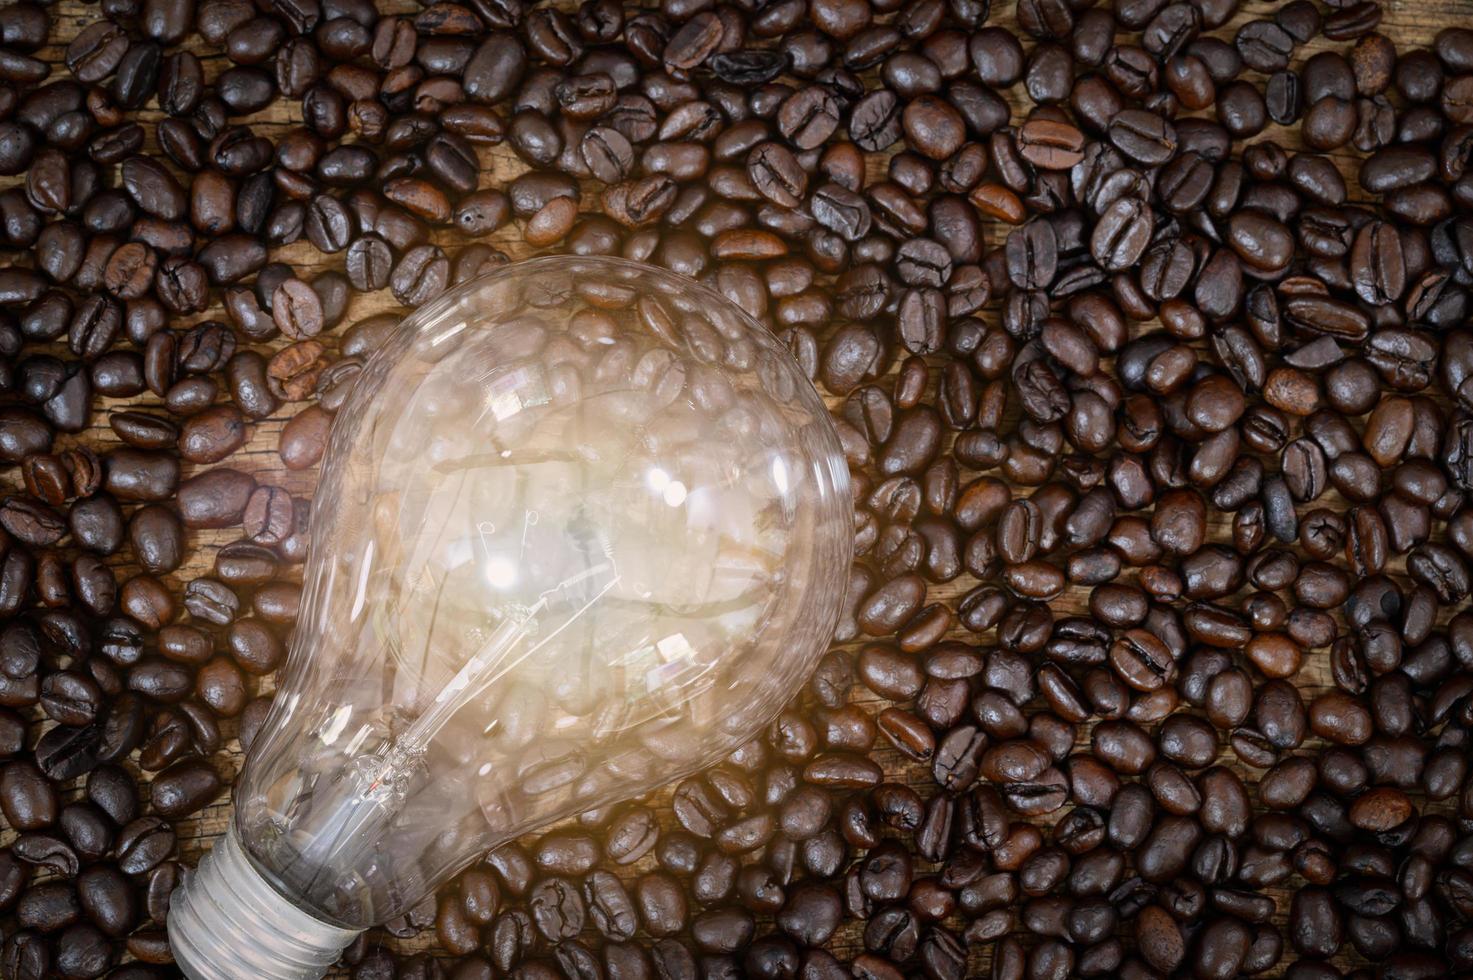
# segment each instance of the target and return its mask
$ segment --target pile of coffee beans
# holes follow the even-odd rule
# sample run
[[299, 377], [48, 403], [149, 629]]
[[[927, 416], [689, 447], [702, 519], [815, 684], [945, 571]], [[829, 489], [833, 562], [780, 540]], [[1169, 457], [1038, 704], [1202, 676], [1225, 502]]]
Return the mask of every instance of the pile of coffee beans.
[[997, 0], [661, 0], [399, 2], [375, 0], [25, 0], [0, 8], [0, 923], [4, 978], [169, 976], [165, 921], [190, 817], [219, 801], [262, 721], [298, 607], [311, 472], [352, 380], [401, 314], [495, 264], [541, 250], [626, 255], [707, 281], [778, 332], [832, 403], [855, 478], [857, 559], [844, 623], [809, 686], [764, 734], [710, 773], [496, 851], [418, 908], [349, 948], [345, 971], [355, 978], [865, 978], [1439, 977], [1473, 970], [1473, 329], [1473, 29], [1451, 26], [1419, 48], [1381, 32], [1382, 6], [1359, 0]]

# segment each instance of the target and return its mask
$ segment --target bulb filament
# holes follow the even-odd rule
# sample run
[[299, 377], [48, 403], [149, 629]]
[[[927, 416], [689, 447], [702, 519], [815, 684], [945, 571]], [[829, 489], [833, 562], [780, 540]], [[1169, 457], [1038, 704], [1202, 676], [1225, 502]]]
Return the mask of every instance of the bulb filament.
[[[514, 606], [475, 655], [468, 660], [434, 698], [427, 710], [385, 750], [355, 759], [335, 801], [323, 808], [322, 830], [314, 836], [304, 857], [318, 866], [340, 865], [344, 850], [361, 851], [377, 838], [376, 829], [390, 819], [407, 798], [411, 783], [436, 735], [460, 709], [478, 698], [507, 673], [538, 652], [613, 589], [621, 580], [612, 557], [573, 575], [541, 594], [532, 607]], [[537, 630], [539, 615], [568, 596], [577, 585], [604, 572], [612, 572], [607, 582], [553, 630], [514, 658], [510, 654]]]

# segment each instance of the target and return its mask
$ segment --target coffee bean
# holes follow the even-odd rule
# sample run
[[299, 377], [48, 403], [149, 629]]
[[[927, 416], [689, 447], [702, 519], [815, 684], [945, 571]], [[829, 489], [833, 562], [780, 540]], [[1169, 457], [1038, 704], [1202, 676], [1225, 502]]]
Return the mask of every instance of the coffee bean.
[[1036, 219], [1025, 224], [1008, 235], [1006, 246], [1008, 279], [1020, 289], [1042, 289], [1053, 281], [1057, 269], [1058, 253], [1057, 238], [1051, 224], [1045, 220]]
[[194, 617], [215, 625], [227, 625], [233, 621], [239, 609], [239, 599], [231, 590], [222, 583], [212, 579], [195, 579], [186, 586], [184, 602], [185, 607]]
[[813, 85], [804, 88], [785, 99], [777, 111], [777, 123], [780, 131], [798, 150], [810, 150], [822, 144], [837, 128], [840, 117], [839, 105], [833, 94], [821, 86]]
[[239, 410], [230, 406], [216, 406], [188, 418], [180, 430], [179, 447], [180, 456], [191, 463], [211, 463], [223, 460], [245, 444], [249, 435], [247, 428]]
[[753, 184], [762, 195], [774, 203], [787, 208], [797, 207], [803, 199], [807, 188], [808, 176], [794, 154], [780, 143], [769, 141], [755, 146], [747, 156], [747, 168]]
[[1020, 128], [1017, 137], [1019, 155], [1029, 162], [1046, 170], [1066, 170], [1081, 162], [1086, 140], [1080, 130], [1068, 124], [1048, 119], [1031, 119]]
[[231, 624], [227, 639], [228, 647], [236, 662], [244, 669], [253, 674], [265, 674], [275, 669], [285, 656], [284, 647], [274, 633], [261, 622], [248, 618]]
[[167, 221], [176, 221], [184, 217], [187, 201], [184, 193], [173, 176], [155, 160], [136, 154], [123, 161], [121, 171], [123, 188], [141, 210]]
[[162, 453], [130, 449], [118, 449], [108, 454], [105, 460], [105, 485], [109, 492], [120, 499], [130, 501], [165, 501], [178, 485], [179, 469], [178, 461]]
[[119, 869], [127, 874], [142, 874], [158, 866], [175, 848], [175, 835], [172, 829], [158, 817], [144, 816], [123, 825], [120, 830], [116, 847]]
[[167, 818], [175, 818], [194, 812], [212, 800], [219, 792], [221, 785], [220, 778], [212, 767], [200, 761], [181, 762], [158, 774], [150, 784], [151, 803], [157, 812]]
[[1143, 253], [1149, 242], [1154, 226], [1151, 211], [1141, 200], [1133, 198], [1119, 198], [1102, 214], [1092, 233], [1090, 248], [1095, 261], [1108, 272], [1118, 272], [1133, 266]]
[[319, 408], [313, 406], [298, 414], [282, 429], [279, 452], [283, 463], [290, 469], [303, 469], [316, 465], [325, 451], [332, 418]]
[[297, 279], [287, 279], [277, 286], [272, 296], [271, 309], [273, 319], [282, 334], [293, 340], [301, 340], [315, 336], [323, 330], [323, 313], [322, 304], [316, 292], [308, 284]]
[[67, 526], [60, 516], [44, 504], [19, 497], [7, 497], [0, 501], [0, 524], [8, 533], [26, 544], [39, 547], [55, 544], [67, 533]]
[[304, 399], [314, 390], [321, 375], [328, 365], [323, 345], [315, 340], [299, 341], [276, 352], [267, 362], [266, 371], [270, 392], [273, 396], [295, 401]]

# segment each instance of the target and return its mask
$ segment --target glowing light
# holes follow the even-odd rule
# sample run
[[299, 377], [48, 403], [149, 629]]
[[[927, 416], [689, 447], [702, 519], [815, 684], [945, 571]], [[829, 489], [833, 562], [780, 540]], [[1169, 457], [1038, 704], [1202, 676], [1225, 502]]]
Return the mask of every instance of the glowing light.
[[687, 489], [681, 481], [672, 481], [664, 488], [663, 497], [666, 504], [672, 507], [678, 507], [684, 502], [687, 496]]
[[510, 588], [517, 581], [517, 565], [510, 557], [500, 555], [490, 556], [486, 563], [485, 574], [488, 583], [495, 589], [502, 590]]

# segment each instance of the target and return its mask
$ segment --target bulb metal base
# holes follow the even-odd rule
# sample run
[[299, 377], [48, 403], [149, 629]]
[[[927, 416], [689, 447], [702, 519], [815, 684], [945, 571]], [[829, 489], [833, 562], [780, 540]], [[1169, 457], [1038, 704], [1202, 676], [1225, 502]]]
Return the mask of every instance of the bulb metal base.
[[327, 923], [297, 907], [256, 871], [232, 827], [200, 862], [194, 874], [172, 895], [167, 925], [168, 940], [177, 965], [190, 980], [319, 980], [359, 933]]

